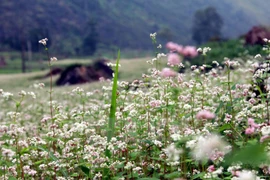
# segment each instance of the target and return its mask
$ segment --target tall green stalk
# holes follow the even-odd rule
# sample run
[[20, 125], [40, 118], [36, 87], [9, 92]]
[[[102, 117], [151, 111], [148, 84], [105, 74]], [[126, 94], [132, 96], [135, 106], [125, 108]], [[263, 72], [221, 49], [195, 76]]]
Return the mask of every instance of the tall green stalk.
[[118, 72], [120, 56], [120, 49], [118, 52], [118, 56], [116, 62], [116, 67], [114, 73], [113, 84], [111, 100], [110, 112], [108, 125], [107, 134], [107, 141], [109, 142], [114, 135], [115, 127], [116, 114], [115, 116], [116, 111], [117, 103], [116, 105], [117, 93], [117, 88], [118, 76]]

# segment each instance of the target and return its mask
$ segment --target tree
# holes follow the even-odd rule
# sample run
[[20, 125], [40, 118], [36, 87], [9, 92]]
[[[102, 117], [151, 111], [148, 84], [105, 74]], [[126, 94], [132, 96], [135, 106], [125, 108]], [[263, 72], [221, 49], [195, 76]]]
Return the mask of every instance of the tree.
[[86, 35], [83, 41], [82, 48], [83, 55], [93, 55], [95, 52], [97, 48], [98, 38], [98, 33], [96, 29], [96, 22], [94, 20], [90, 20], [88, 23], [88, 27], [86, 29]]
[[201, 10], [196, 11], [193, 22], [192, 31], [192, 39], [199, 44], [209, 41], [212, 38], [216, 38], [221, 36], [221, 29], [223, 25], [223, 21], [221, 17], [218, 13], [214, 7], [208, 7], [207, 9]]

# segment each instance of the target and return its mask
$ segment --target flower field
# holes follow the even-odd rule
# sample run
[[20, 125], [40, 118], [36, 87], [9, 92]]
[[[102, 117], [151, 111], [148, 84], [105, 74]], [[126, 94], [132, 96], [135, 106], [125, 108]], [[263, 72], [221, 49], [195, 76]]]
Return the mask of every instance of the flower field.
[[[151, 66], [147, 73], [142, 74], [140, 78], [131, 82], [119, 80], [116, 70], [114, 80], [100, 82], [100, 88], [85, 88], [89, 86], [50, 89], [50, 83], [39, 82], [32, 86], [30, 91], [19, 90], [16, 94], [0, 88], [0, 179], [6, 180], [27, 179], [58, 180], [85, 179], [125, 179], [130, 180], [139, 179], [143, 180], [168, 179], [229, 179], [240, 180], [269, 179], [270, 173], [269, 149], [270, 123], [268, 80], [268, 62], [261, 56], [252, 57], [244, 63], [240, 60], [224, 58], [224, 64], [213, 63], [202, 66], [193, 66], [184, 73], [177, 73], [177, 70], [185, 59], [183, 55], [174, 49], [176, 44], [169, 44], [170, 54], [157, 53], [156, 57], [145, 62], [145, 66]], [[195, 52], [189, 46], [184, 52], [191, 56], [201, 55], [206, 56], [210, 48], [203, 48]], [[216, 67], [206, 72], [206, 67], [214, 65]], [[168, 56], [168, 67], [164, 68], [167, 60]], [[121, 75], [121, 65], [119, 71]]]

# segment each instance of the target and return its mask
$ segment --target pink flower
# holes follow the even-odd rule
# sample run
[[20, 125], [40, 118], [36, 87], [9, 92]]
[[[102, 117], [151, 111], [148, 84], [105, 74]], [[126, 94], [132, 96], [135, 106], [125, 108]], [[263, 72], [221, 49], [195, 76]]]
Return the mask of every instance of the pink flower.
[[245, 131], [246, 136], [247, 135], [251, 135], [254, 134], [255, 130], [255, 128], [253, 127], [248, 127]]
[[193, 58], [197, 56], [198, 54], [197, 50], [195, 46], [186, 46], [186, 48], [185, 46], [181, 52], [178, 52], [182, 54], [186, 57], [190, 57]]
[[270, 136], [269, 135], [265, 135], [261, 137], [260, 140], [261, 143], [265, 141], [265, 140], [270, 138]]
[[254, 122], [254, 119], [250, 118], [248, 118], [248, 125], [254, 128], [259, 128], [260, 126]]
[[153, 100], [155, 101], [150, 101], [149, 103], [151, 107], [160, 107], [161, 103], [161, 101], [159, 100]]
[[215, 169], [214, 165], [210, 165], [207, 169], [208, 172], [214, 172], [215, 170]]
[[179, 51], [179, 50], [183, 49], [183, 46], [179, 45], [176, 43], [172, 42], [168, 42], [166, 45], [166, 48], [173, 52], [175, 51]]
[[168, 65], [172, 66], [176, 66], [180, 64], [181, 62], [179, 55], [175, 53], [169, 53], [168, 58]]
[[201, 110], [203, 111], [198, 112], [196, 116], [197, 119], [211, 119], [215, 118], [215, 114], [211, 113], [212, 112], [205, 110]]
[[174, 77], [178, 74], [177, 73], [169, 68], [163, 68], [161, 72], [160, 71], [160, 76], [165, 77]]

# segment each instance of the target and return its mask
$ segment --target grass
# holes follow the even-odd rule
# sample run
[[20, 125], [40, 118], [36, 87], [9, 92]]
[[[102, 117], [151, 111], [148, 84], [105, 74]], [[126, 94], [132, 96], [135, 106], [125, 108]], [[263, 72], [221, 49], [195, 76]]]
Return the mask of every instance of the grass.
[[[33, 84], [41, 82], [45, 83], [45, 85], [49, 85], [49, 78], [43, 79], [41, 78], [50, 71], [46, 70], [42, 70], [44, 71], [39, 71], [27, 73], [23, 74], [24, 73], [12, 74], [0, 74], [0, 80], [1, 88], [7, 91], [15, 92], [20, 90], [21, 89], [29, 89]], [[146, 63], [146, 60], [152, 59], [149, 57], [145, 57], [147, 58], [125, 59], [121, 59], [121, 66], [119, 69], [119, 79], [121, 80], [132, 81], [136, 79], [141, 78], [142, 73], [147, 73], [148, 69], [150, 65]], [[53, 67], [66, 67], [74, 63], [89, 64], [89, 61], [82, 59], [67, 59], [65, 60], [61, 60], [54, 63]], [[96, 87], [100, 83], [92, 83], [90, 84], [86, 84], [82, 86]], [[54, 76], [53, 81], [55, 82], [56, 80], [59, 76]], [[64, 87], [54, 87], [60, 90]], [[72, 89], [68, 87], [67, 87], [67, 89]]]

